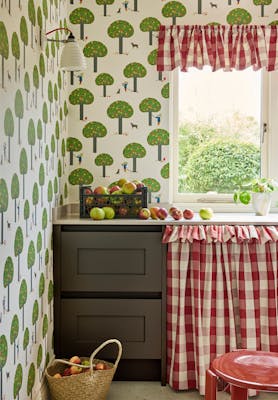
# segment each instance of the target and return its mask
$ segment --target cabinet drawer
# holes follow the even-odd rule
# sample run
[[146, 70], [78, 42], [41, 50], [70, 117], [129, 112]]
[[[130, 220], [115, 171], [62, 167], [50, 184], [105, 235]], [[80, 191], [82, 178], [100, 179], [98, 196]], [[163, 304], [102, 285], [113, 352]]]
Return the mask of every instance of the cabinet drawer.
[[[100, 343], [110, 338], [116, 338], [121, 341], [123, 348], [123, 353], [122, 357], [125, 359], [157, 359], [161, 358], [161, 300], [129, 299], [128, 301], [124, 299], [63, 299], [61, 303], [60, 338], [59, 336], [60, 347], [59, 356], [68, 357], [74, 354], [85, 355], [90, 355], [94, 349], [98, 347]], [[104, 349], [100, 356], [109, 359], [116, 357], [115, 348], [111, 346]]]
[[161, 292], [161, 272], [162, 254], [161, 233], [152, 232], [62, 232], [61, 237], [61, 290], [66, 291], [109, 292]]

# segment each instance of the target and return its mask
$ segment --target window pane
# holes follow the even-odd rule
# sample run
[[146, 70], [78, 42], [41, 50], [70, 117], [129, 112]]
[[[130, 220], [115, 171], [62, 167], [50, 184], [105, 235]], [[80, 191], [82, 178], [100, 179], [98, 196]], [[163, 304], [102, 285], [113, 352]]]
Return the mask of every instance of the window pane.
[[187, 73], [179, 72], [179, 180], [178, 185], [179, 193], [204, 193], [212, 191], [223, 193], [232, 193], [241, 183], [249, 181], [253, 178], [260, 175], [261, 155], [260, 142], [262, 72], [250, 70], [227, 72], [220, 71], [213, 72], [208, 68], [201, 70], [192, 69]]

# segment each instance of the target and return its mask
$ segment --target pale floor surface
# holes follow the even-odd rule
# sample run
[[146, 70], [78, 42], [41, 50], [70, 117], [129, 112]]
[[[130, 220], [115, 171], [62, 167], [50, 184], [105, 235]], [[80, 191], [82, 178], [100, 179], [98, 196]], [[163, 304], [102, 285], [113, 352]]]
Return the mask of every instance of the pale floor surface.
[[[199, 395], [199, 393], [195, 391], [186, 391], [176, 392], [171, 389], [167, 386], [165, 387], [161, 386], [159, 382], [126, 382], [116, 381], [112, 383], [106, 400], [204, 400], [204, 397]], [[263, 392], [257, 397], [253, 397], [250, 399], [267, 400], [278, 400], [278, 393], [267, 393]], [[218, 392], [217, 396], [217, 400], [230, 400], [230, 395], [225, 393]]]

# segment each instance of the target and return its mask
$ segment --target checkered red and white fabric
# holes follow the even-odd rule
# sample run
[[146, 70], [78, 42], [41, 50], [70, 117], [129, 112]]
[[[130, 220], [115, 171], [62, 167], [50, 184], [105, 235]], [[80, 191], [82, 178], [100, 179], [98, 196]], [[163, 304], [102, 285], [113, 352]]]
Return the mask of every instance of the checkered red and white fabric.
[[278, 227], [270, 226], [167, 226], [162, 241], [168, 244], [167, 275], [167, 364], [168, 382], [174, 390], [183, 390], [197, 388], [204, 395], [205, 383], [205, 372], [211, 362], [215, 357], [238, 348], [244, 348], [278, 352]]
[[268, 71], [272, 71], [278, 69], [278, 25], [267, 26], [247, 25], [210, 25], [202, 26], [198, 25], [190, 26], [178, 26], [174, 25], [170, 26], [160, 25], [158, 44], [157, 65], [157, 71], [170, 71], [178, 67], [183, 71], [187, 71], [189, 67], [195, 67], [201, 69], [206, 65], [211, 66], [213, 71], [220, 69], [228, 71], [233, 69], [242, 70], [252, 66], [255, 71], [264, 67]]

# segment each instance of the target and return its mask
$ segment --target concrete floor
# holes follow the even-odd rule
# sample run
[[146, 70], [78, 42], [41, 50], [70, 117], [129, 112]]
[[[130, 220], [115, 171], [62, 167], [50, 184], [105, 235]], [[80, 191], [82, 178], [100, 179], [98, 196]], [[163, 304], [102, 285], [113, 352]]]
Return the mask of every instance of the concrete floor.
[[[162, 387], [159, 382], [128, 382], [114, 381], [111, 385], [107, 400], [204, 400], [203, 396], [201, 396], [195, 391], [190, 391], [176, 392], [171, 389], [167, 386], [166, 387]], [[262, 400], [278, 400], [278, 393], [262, 393], [255, 399]], [[217, 396], [217, 400], [226, 400], [230, 399], [230, 395], [223, 393], [219, 392]]]

